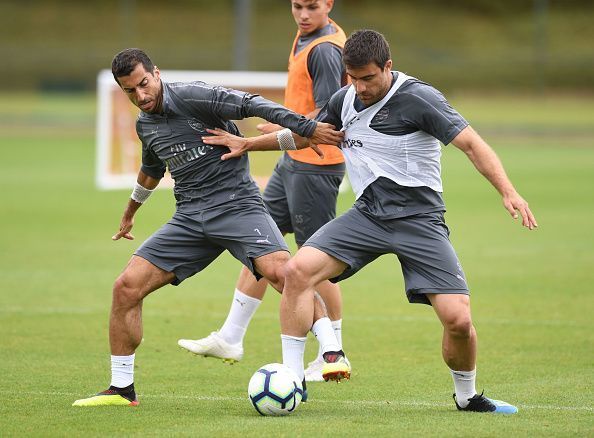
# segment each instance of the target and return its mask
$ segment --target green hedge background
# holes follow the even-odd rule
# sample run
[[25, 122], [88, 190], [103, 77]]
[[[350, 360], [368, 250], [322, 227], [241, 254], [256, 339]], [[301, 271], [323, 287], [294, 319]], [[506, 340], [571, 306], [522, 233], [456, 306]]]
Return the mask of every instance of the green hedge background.
[[[455, 88], [538, 93], [560, 90], [594, 91], [594, 26], [590, 25], [594, 12], [594, 2], [571, 0], [452, 0], [448, 1], [426, 0], [337, 0], [332, 15], [348, 33], [359, 28], [372, 28], [384, 33], [391, 45], [396, 68], [422, 78], [447, 91]], [[113, 54], [125, 47], [142, 47], [162, 69], [227, 70], [237, 67], [233, 46], [242, 26], [237, 24], [235, 13], [239, 0], [179, 0], [168, 2], [149, 0], [60, 1], [6, 0], [0, 2], [0, 90], [93, 90], [98, 69], [109, 68]], [[247, 52], [245, 70], [284, 71], [295, 30], [288, 0], [249, 0], [250, 11], [241, 18], [247, 29]]]

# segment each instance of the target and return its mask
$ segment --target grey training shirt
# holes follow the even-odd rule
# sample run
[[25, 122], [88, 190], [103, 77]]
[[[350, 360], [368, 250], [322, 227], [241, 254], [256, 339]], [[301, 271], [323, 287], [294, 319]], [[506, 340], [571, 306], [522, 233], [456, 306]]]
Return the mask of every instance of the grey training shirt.
[[142, 143], [142, 171], [153, 178], [161, 179], [168, 168], [175, 182], [174, 193], [178, 208], [182, 206], [193, 209], [203, 209], [213, 207], [233, 200], [260, 195], [259, 190], [250, 175], [247, 155], [224, 161], [220, 157], [228, 152], [228, 148], [207, 145], [202, 142], [202, 137], [210, 135], [205, 128], [221, 128], [236, 135], [241, 135], [236, 125], [231, 121], [256, 116], [286, 127], [304, 137], [312, 136], [316, 123], [260, 96], [198, 82], [184, 83], [163, 83], [163, 114], [140, 113], [136, 125], [137, 133]]

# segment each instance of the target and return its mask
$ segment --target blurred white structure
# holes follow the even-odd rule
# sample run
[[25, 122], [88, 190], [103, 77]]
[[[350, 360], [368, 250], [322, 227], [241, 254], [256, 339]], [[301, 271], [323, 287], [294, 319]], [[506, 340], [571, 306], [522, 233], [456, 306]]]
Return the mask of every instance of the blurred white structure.
[[[98, 73], [97, 84], [98, 101], [96, 133], [96, 186], [103, 190], [130, 188], [134, 185], [140, 167], [141, 147], [136, 134], [135, 123], [139, 110], [130, 103], [115, 81], [110, 70], [103, 70]], [[267, 72], [220, 71], [187, 71], [161, 70], [161, 76], [166, 82], [194, 81], [198, 80], [208, 83], [251, 92], [282, 102], [287, 77], [287, 73]], [[172, 185], [163, 180], [160, 188]]]

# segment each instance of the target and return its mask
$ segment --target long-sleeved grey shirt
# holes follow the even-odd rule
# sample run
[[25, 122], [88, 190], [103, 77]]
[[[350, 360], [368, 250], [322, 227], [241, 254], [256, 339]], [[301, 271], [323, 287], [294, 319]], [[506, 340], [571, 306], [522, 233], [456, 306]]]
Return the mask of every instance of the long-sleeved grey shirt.
[[202, 82], [180, 83], [163, 83], [163, 114], [140, 113], [136, 123], [137, 133], [142, 143], [142, 171], [148, 175], [158, 179], [162, 178], [167, 167], [175, 182], [174, 193], [178, 207], [191, 204], [191, 209], [203, 209], [213, 207], [229, 201], [259, 195], [259, 190], [250, 175], [248, 156], [222, 161], [221, 156], [228, 152], [227, 148], [207, 145], [202, 142], [202, 137], [210, 135], [205, 128], [221, 128], [236, 135], [241, 135], [237, 127], [232, 121], [255, 116], [286, 127], [304, 137], [312, 136], [316, 123], [258, 95], [206, 84]]

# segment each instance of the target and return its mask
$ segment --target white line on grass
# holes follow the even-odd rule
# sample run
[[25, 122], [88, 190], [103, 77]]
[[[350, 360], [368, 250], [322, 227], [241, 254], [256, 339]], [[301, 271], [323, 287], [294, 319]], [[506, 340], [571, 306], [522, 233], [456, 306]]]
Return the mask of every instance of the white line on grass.
[[[0, 310], [0, 314], [46, 315], [61, 314], [67, 315], [94, 314], [104, 314], [109, 311], [108, 307], [101, 308], [93, 307], [89, 308], [83, 307], [6, 307]], [[569, 320], [507, 319], [485, 318], [475, 318], [480, 325], [531, 326], [578, 327], [587, 328], [592, 327], [590, 323]], [[349, 321], [362, 322], [415, 322], [436, 323], [438, 321], [434, 315], [422, 316], [392, 315], [349, 315]], [[148, 317], [164, 317], [183, 316], [187, 313], [161, 309], [152, 309], [148, 308], [143, 310], [144, 315]], [[266, 312], [258, 312], [258, 318], [278, 321], [278, 313]], [[208, 318], [216, 319], [225, 318], [228, 314], [217, 312], [208, 312]]]
[[[327, 403], [351, 405], [390, 405], [407, 407], [440, 408], [453, 406], [451, 403], [440, 403], [417, 401], [371, 400], [319, 400], [311, 400], [312, 403]], [[138, 393], [139, 398], [171, 399], [177, 400], [216, 401], [246, 401], [248, 397], [211, 396], [201, 395], [179, 395], [157, 394], [142, 394]], [[590, 406], [564, 406], [542, 405], [526, 405], [518, 404], [519, 409], [538, 410], [571, 411], [579, 411], [594, 412], [594, 407]], [[59, 396], [82, 397], [80, 393], [76, 393], [52, 391], [8, 391], [0, 390], [0, 394], [14, 396], [16, 395]]]

